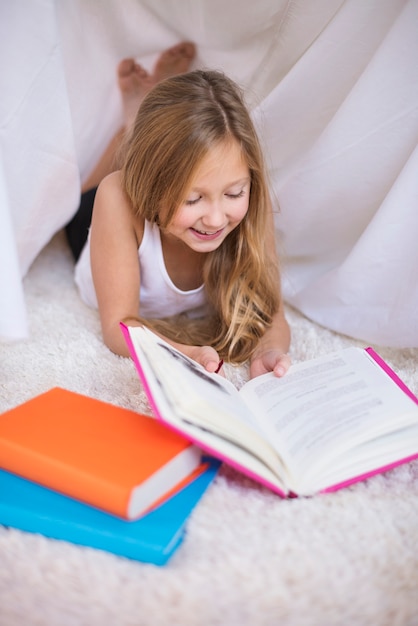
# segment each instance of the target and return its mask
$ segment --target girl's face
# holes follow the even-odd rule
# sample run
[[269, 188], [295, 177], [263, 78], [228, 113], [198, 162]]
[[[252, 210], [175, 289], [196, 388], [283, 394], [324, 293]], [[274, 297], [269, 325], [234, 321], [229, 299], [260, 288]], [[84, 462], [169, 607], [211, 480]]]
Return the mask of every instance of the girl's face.
[[165, 232], [182, 241], [195, 251], [205, 253], [213, 251], [220, 246], [230, 232], [238, 226], [248, 211], [250, 188], [250, 174], [248, 166], [243, 157], [241, 148], [235, 139], [218, 145], [211, 149], [203, 160], [180, 207], [167, 227]]

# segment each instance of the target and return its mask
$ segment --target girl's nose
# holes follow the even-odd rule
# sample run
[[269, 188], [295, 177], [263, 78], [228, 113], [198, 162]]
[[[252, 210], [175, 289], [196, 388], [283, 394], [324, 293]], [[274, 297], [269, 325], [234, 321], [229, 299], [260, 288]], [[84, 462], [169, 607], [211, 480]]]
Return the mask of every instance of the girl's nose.
[[202, 218], [202, 224], [209, 230], [217, 230], [225, 225], [225, 214], [222, 207], [222, 203], [219, 201], [212, 201], [208, 206], [208, 210]]

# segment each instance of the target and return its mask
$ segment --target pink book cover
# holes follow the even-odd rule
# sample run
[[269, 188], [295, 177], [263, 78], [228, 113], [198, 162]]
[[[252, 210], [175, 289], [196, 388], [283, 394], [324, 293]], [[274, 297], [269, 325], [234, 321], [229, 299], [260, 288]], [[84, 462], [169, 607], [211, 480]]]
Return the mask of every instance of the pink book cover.
[[[273, 484], [253, 472], [244, 466], [222, 454], [197, 437], [187, 434], [186, 436], [209, 454], [225, 462], [236, 469], [240, 472], [265, 486], [282, 497], [297, 497], [297, 494], [291, 492], [286, 493]], [[184, 436], [185, 434], [181, 428], [175, 426], [166, 420], [161, 414], [152, 394], [142, 367], [137, 355], [130, 336], [128, 327], [121, 322], [120, 326], [127, 344], [141, 381], [155, 417], [161, 421], [168, 427]], [[417, 453], [366, 473], [351, 478], [343, 482], [333, 485], [322, 490], [321, 493], [329, 493], [343, 488], [389, 470], [399, 465], [407, 463], [418, 457], [418, 450]], [[400, 388], [418, 405], [418, 399], [389, 366], [371, 347], [365, 349], [371, 357]]]

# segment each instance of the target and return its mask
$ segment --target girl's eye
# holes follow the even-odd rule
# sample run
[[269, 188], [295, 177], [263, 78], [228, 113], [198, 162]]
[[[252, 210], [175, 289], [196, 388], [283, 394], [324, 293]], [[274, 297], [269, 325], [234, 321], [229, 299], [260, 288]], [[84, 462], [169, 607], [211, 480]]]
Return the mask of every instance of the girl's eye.
[[185, 200], [185, 204], [189, 206], [192, 205], [197, 204], [201, 198], [201, 196], [197, 197], [199, 198], [189, 199]]
[[[236, 194], [232, 193], [225, 193], [225, 197], [232, 199], [237, 199], [245, 195], [245, 189], [243, 189]], [[191, 206], [197, 204], [202, 198], [202, 196], [200, 196], [196, 198], [187, 199], [186, 198], [185, 203], [187, 206]]]
[[232, 193], [225, 194], [228, 198], [235, 199], [239, 198], [243, 196], [245, 192], [244, 188], [243, 190], [236, 194], [230, 194]]

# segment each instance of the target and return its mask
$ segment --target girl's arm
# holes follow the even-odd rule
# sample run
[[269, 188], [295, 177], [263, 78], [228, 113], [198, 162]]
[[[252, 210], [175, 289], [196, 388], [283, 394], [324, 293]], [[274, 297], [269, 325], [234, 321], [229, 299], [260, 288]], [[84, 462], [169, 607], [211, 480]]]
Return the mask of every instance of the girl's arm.
[[[129, 203], [120, 185], [120, 172], [113, 172], [100, 183], [96, 194], [91, 229], [91, 261], [94, 284], [97, 297], [104, 343], [114, 352], [122, 356], [129, 356], [129, 352], [120, 328], [120, 321], [134, 325], [141, 325], [139, 318], [140, 310], [139, 296], [140, 290], [140, 272], [138, 256], [138, 248], [142, 238], [144, 225], [143, 221], [135, 220]], [[200, 363], [211, 373], [218, 369], [219, 359], [217, 352], [209, 346], [202, 347], [179, 344], [165, 337], [161, 337], [179, 350]]]
[[129, 317], [138, 317], [140, 276], [138, 257], [138, 248], [143, 232], [143, 224], [135, 222], [130, 205], [120, 185], [120, 172], [115, 172], [103, 179], [98, 188], [95, 200], [91, 228], [91, 261], [93, 280], [97, 298], [103, 338], [106, 345], [115, 353], [124, 356], [129, 356], [129, 352], [119, 326], [121, 319]]
[[[260, 340], [258, 345], [251, 358], [250, 365], [250, 377], [252, 378], [268, 372], [272, 372], [279, 377], [284, 375], [287, 371], [291, 363], [291, 360], [287, 353], [289, 349], [291, 336], [290, 329], [284, 313], [283, 303], [281, 300], [279, 309], [273, 319], [272, 325]], [[276, 248], [275, 239], [275, 231], [272, 211], [268, 222], [266, 239], [269, 252], [277, 269], [277, 276], [278, 288], [281, 293], [279, 265]]]

